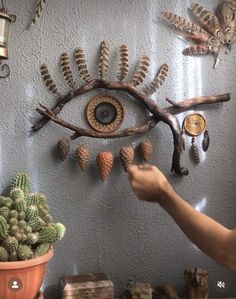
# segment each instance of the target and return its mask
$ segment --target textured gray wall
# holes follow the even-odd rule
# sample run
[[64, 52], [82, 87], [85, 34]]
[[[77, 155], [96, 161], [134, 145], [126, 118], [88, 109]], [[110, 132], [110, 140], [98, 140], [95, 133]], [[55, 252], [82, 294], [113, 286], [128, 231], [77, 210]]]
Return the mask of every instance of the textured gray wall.
[[[169, 216], [156, 205], [140, 202], [134, 196], [128, 184], [126, 175], [122, 170], [117, 158], [111, 176], [105, 184], [100, 183], [95, 166], [95, 156], [101, 150], [110, 150], [117, 156], [121, 146], [132, 144], [136, 146], [143, 136], [110, 141], [94, 140], [86, 140], [93, 154], [92, 165], [87, 175], [82, 175], [76, 165], [72, 155], [68, 161], [61, 163], [55, 158], [55, 145], [62, 136], [69, 136], [69, 132], [51, 123], [38, 133], [33, 135], [29, 135], [30, 127], [37, 118], [35, 109], [39, 102], [51, 106], [54, 102], [53, 96], [49, 95], [42, 82], [39, 73], [39, 64], [46, 62], [64, 94], [68, 91], [58, 71], [58, 60], [61, 53], [68, 50], [71, 55], [76, 47], [81, 46], [86, 50], [89, 69], [96, 74], [97, 70], [98, 50], [101, 40], [107, 40], [111, 46], [112, 60], [109, 77], [114, 79], [118, 46], [125, 42], [129, 47], [132, 66], [136, 62], [139, 56], [145, 53], [151, 57], [152, 65], [152, 76], [160, 65], [166, 62], [170, 67], [170, 75], [166, 83], [155, 96], [161, 106], [166, 106], [165, 96], [177, 100], [194, 96], [219, 94], [230, 91], [233, 99], [228, 103], [199, 108], [207, 117], [211, 141], [211, 146], [202, 163], [196, 167], [190, 160], [188, 150], [183, 154], [182, 163], [190, 169], [190, 176], [181, 178], [170, 173], [172, 149], [172, 138], [169, 128], [163, 123], [146, 135], [154, 142], [154, 154], [152, 162], [161, 168], [179, 193], [193, 206], [199, 205], [205, 213], [228, 227], [235, 227], [236, 204], [235, 199], [236, 190], [235, 179], [236, 170], [235, 155], [236, 144], [235, 133], [236, 121], [235, 117], [236, 75], [235, 68], [236, 46], [230, 55], [222, 54], [223, 62], [215, 72], [212, 68], [213, 58], [209, 56], [198, 58], [185, 57], [180, 53], [188, 44], [174, 34], [158, 17], [160, 11], [168, 9], [186, 16], [190, 1], [130, 0], [53, 0], [49, 2], [40, 24], [29, 31], [25, 30], [34, 9], [35, 1], [21, 0], [11, 0], [9, 4], [10, 11], [18, 16], [18, 20], [12, 27], [11, 51], [10, 64], [12, 72], [10, 79], [0, 81], [1, 87], [0, 133], [1, 139], [0, 148], [1, 158], [0, 162], [1, 190], [5, 191], [16, 171], [26, 171], [30, 174], [32, 182], [32, 190], [46, 193], [55, 220], [62, 222], [67, 226], [67, 232], [64, 240], [56, 245], [54, 258], [48, 266], [44, 287], [48, 298], [55, 298], [57, 281], [60, 275], [103, 271], [113, 280], [118, 295], [122, 292], [129, 278], [156, 284], [161, 284], [168, 281], [183, 294], [183, 272], [185, 268], [197, 266], [207, 269], [210, 274], [210, 291], [212, 295], [236, 295], [236, 275], [218, 265], [194, 247], [187, 239]], [[122, 128], [142, 123], [146, 116], [137, 102], [123, 93], [118, 95], [126, 109], [126, 118]], [[77, 101], [72, 101], [62, 113], [64, 117], [86, 126], [84, 119], [84, 109], [88, 99], [100, 91], [82, 97]], [[212, 10], [219, 1], [203, 1], [199, 2]], [[225, 281], [226, 289], [217, 289], [217, 281]], [[72, 149], [76, 148], [81, 141], [73, 142]], [[184, 114], [178, 116], [181, 122]]]

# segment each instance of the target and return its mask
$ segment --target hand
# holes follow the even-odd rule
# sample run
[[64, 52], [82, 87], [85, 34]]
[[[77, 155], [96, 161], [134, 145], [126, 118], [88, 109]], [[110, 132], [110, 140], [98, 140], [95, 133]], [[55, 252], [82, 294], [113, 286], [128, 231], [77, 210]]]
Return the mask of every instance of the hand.
[[171, 187], [166, 178], [163, 174], [157, 167], [150, 165], [140, 165], [139, 166], [135, 165], [130, 166], [128, 170], [128, 178], [131, 186], [134, 192], [140, 200], [143, 200], [151, 202], [158, 202], [161, 204], [166, 197]]

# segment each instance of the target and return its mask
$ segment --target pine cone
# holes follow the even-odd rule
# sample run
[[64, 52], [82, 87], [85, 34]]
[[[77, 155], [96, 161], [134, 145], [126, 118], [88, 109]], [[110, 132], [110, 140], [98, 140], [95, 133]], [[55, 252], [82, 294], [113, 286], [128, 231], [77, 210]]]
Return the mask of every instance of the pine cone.
[[113, 156], [111, 152], [100, 152], [97, 156], [97, 165], [99, 169], [101, 180], [104, 182], [108, 177], [111, 171], [113, 164]]
[[85, 172], [87, 170], [90, 158], [90, 155], [88, 147], [86, 145], [82, 145], [76, 149], [75, 154], [77, 162], [78, 163], [80, 167], [82, 172]]
[[141, 153], [143, 158], [146, 162], [151, 158], [153, 151], [153, 146], [149, 139], [144, 139], [146, 140], [143, 140], [140, 144]]
[[134, 149], [131, 147], [123, 147], [120, 151], [120, 157], [122, 165], [125, 171], [127, 172], [128, 168], [133, 164], [134, 154]]
[[65, 160], [68, 155], [70, 148], [70, 140], [66, 138], [62, 138], [62, 139], [58, 141], [57, 146], [57, 148], [60, 160], [63, 161]]

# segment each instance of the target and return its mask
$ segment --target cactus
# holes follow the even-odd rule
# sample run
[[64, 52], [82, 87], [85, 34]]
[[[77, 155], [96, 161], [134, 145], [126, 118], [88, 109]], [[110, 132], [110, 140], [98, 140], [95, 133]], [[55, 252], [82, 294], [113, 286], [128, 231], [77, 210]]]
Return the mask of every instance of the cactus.
[[30, 247], [26, 245], [19, 245], [17, 252], [18, 258], [18, 259], [22, 261], [31, 259], [33, 257], [33, 253]]
[[35, 251], [34, 254], [35, 257], [39, 257], [44, 255], [48, 250], [50, 248], [50, 244], [46, 243], [43, 243], [37, 246]]
[[12, 189], [17, 188], [21, 189], [24, 193], [27, 193], [29, 190], [29, 178], [27, 174], [23, 173], [18, 173], [13, 180], [12, 185]]
[[4, 248], [8, 251], [9, 254], [11, 254], [17, 251], [18, 245], [18, 240], [14, 237], [8, 236], [6, 240], [3, 243]]
[[7, 251], [4, 247], [0, 247], [0, 262], [4, 262], [8, 261], [9, 255]]
[[64, 235], [65, 231], [65, 227], [62, 224], [58, 223], [56, 224], [51, 224], [51, 225], [46, 227], [40, 232], [39, 233], [39, 237], [38, 241], [41, 243], [53, 243], [58, 241], [62, 239]]
[[65, 232], [65, 227], [59, 223], [52, 223], [52, 218], [49, 213], [49, 209], [44, 195], [36, 193], [29, 193], [29, 180], [27, 175], [20, 173], [14, 178], [12, 185], [13, 188], [10, 193], [10, 197], [6, 197], [0, 196], [0, 262], [22, 261], [41, 256], [45, 254], [53, 243], [62, 239]]
[[7, 220], [2, 216], [0, 216], [0, 240], [5, 240], [7, 238], [8, 234], [7, 224]]

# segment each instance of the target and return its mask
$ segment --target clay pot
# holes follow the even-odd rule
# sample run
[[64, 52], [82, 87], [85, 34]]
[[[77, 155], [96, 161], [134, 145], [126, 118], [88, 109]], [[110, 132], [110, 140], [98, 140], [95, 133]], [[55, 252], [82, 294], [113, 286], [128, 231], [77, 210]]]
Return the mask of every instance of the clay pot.
[[41, 286], [43, 282], [47, 262], [52, 258], [53, 254], [53, 249], [51, 248], [44, 256], [37, 258], [25, 261], [9, 262], [0, 262], [0, 299], [34, 299], [38, 298], [37, 294], [39, 294]]

